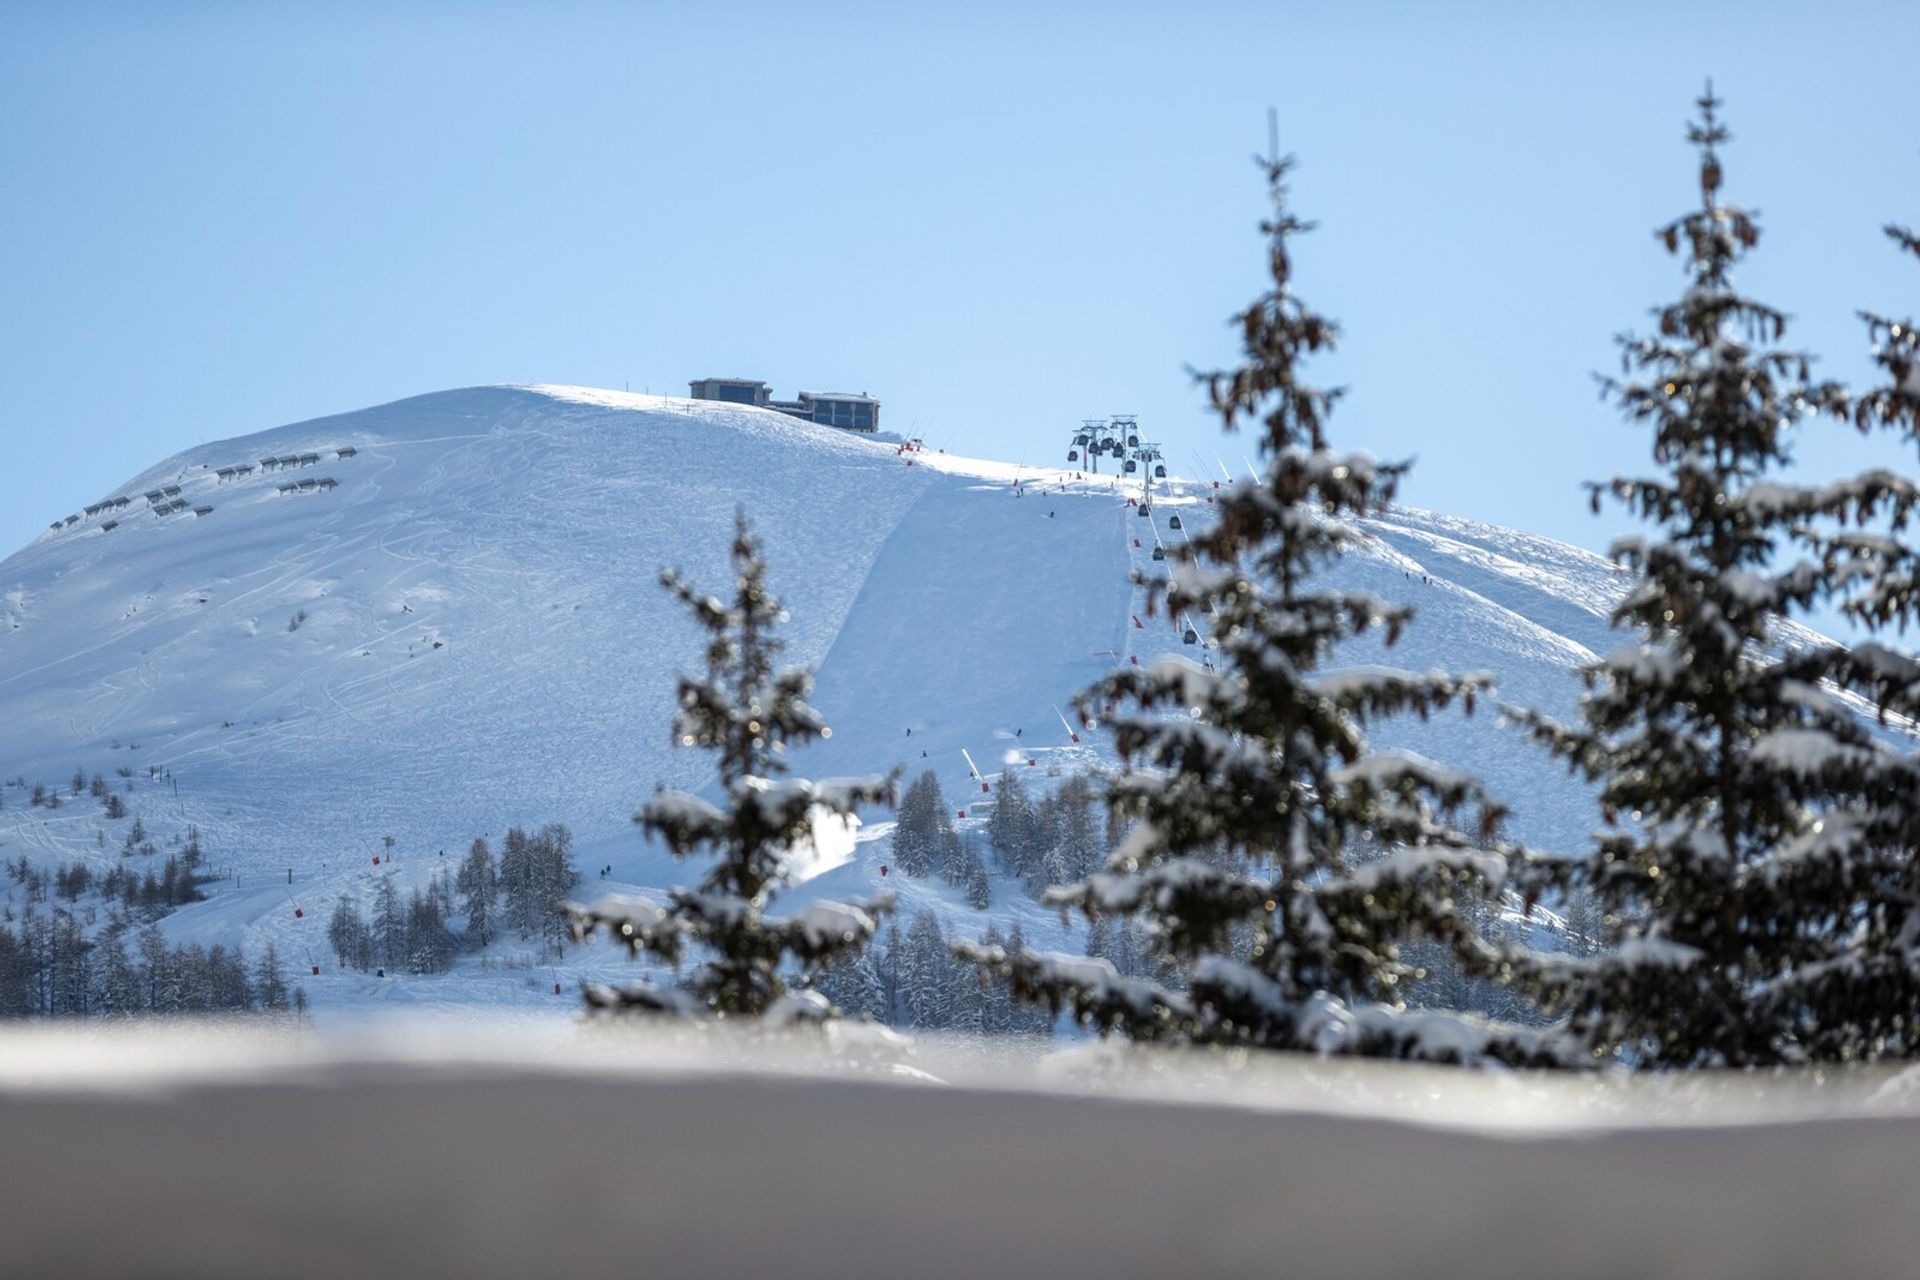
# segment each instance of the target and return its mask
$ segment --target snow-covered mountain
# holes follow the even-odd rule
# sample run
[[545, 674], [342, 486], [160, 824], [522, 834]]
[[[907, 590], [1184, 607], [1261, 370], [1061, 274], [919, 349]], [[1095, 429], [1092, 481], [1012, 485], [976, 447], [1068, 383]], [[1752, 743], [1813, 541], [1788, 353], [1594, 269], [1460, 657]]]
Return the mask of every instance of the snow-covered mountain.
[[[1101, 737], [1063, 724], [1069, 697], [1115, 663], [1205, 651], [1145, 609], [1129, 579], [1155, 545], [1209, 519], [1212, 479], [1163, 484], [1151, 519], [1139, 519], [1116, 480], [919, 453], [748, 407], [541, 385], [454, 390], [199, 447], [142, 472], [0, 564], [0, 777], [62, 785], [77, 770], [133, 780], [135, 810], [163, 841], [196, 824], [212, 862], [234, 877], [164, 924], [176, 938], [279, 943], [294, 957], [324, 955], [324, 908], [340, 893], [365, 893], [390, 835], [402, 878], [425, 879], [479, 835], [557, 820], [573, 828], [588, 888], [669, 885], [685, 876], [633, 834], [628, 816], [657, 783], [698, 789], [705, 762], [668, 742], [673, 672], [698, 660], [695, 636], [655, 578], [665, 564], [721, 586], [733, 511], [744, 507], [768, 547], [772, 581], [791, 611], [786, 659], [817, 669], [816, 699], [835, 733], [796, 762], [808, 774], [934, 768], [956, 804], [983, 799], [967, 764], [1046, 775], [1094, 760]], [[1371, 537], [1340, 571], [1353, 584], [1417, 605], [1417, 621], [1391, 653], [1354, 652], [1355, 660], [1495, 673], [1502, 698], [1565, 713], [1579, 691], [1572, 667], [1616, 643], [1604, 621], [1620, 579], [1603, 558], [1547, 539], [1404, 508], [1366, 527]], [[1594, 819], [1583, 789], [1487, 709], [1400, 727], [1383, 739], [1480, 773], [1514, 808], [1516, 835], [1549, 849], [1579, 843]], [[0, 814], [0, 858], [114, 862], [122, 828], [85, 799], [48, 811], [8, 786]], [[879, 887], [884, 813], [853, 848], [824, 848], [803, 893], [856, 893]], [[888, 881], [973, 928], [1015, 916], [1044, 939], [1063, 927], [1013, 885], [996, 885], [994, 907], [973, 913], [949, 889]], [[453, 978], [415, 980], [401, 999], [524, 1000], [530, 979], [466, 966]], [[346, 1001], [389, 991], [356, 974], [325, 975], [321, 995]]]

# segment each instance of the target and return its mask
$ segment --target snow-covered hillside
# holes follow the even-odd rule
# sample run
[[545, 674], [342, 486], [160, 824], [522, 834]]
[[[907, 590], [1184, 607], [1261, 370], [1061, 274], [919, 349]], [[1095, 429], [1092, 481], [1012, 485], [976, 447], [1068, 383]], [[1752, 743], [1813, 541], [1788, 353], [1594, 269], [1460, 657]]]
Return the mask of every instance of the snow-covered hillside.
[[[964, 760], [1041, 775], [1093, 760], [1100, 735], [1072, 743], [1056, 709], [1111, 664], [1205, 651], [1144, 609], [1128, 577], [1155, 545], [1207, 520], [1211, 479], [1163, 485], [1151, 520], [1138, 518], [1112, 480], [919, 453], [746, 407], [560, 387], [487, 387], [439, 393], [193, 449], [102, 495], [103, 509], [57, 527], [0, 564], [0, 777], [61, 784], [77, 770], [135, 782], [129, 802], [163, 841], [196, 824], [211, 861], [234, 876], [164, 925], [176, 938], [281, 943], [292, 959], [324, 957], [323, 910], [340, 893], [365, 893], [390, 835], [402, 879], [424, 880], [477, 836], [555, 820], [574, 829], [587, 889], [673, 884], [684, 874], [639, 842], [628, 816], [657, 783], [698, 789], [704, 761], [668, 744], [673, 672], [697, 660], [694, 634], [654, 579], [665, 564], [718, 586], [735, 506], [745, 507], [768, 548], [773, 583], [791, 610], [787, 659], [813, 666], [834, 736], [798, 761], [813, 774], [933, 768], [956, 803], [983, 798]], [[1560, 543], [1420, 511], [1396, 510], [1340, 572], [1355, 584], [1417, 605], [1419, 617], [1396, 650], [1354, 659], [1495, 673], [1502, 698], [1565, 712], [1578, 691], [1570, 668], [1611, 644], [1603, 618], [1619, 581], [1605, 560]], [[1514, 808], [1516, 834], [1549, 849], [1578, 843], [1593, 820], [1581, 788], [1486, 710], [1405, 727], [1389, 740], [1481, 773]], [[0, 857], [113, 863], [121, 831], [89, 800], [47, 811], [7, 787], [0, 816]], [[942, 885], [899, 884], [889, 886], [938, 904], [967, 931], [1016, 915], [1044, 941], [1063, 927], [1014, 886], [996, 885], [994, 907], [973, 913]], [[804, 892], [851, 893], [879, 887], [886, 816], [878, 813], [855, 849], [831, 849]], [[459, 1001], [526, 999], [529, 977], [467, 967], [451, 979], [415, 979], [399, 997]], [[315, 996], [347, 1001], [392, 991], [358, 975], [325, 974]]]

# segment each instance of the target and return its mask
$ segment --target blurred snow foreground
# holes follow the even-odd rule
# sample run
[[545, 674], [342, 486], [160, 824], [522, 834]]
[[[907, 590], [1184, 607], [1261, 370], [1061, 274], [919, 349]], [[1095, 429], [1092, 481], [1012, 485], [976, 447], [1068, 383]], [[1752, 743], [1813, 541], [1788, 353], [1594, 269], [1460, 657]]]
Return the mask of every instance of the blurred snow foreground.
[[221, 1028], [9, 1031], [0, 1058], [0, 1117], [10, 1157], [0, 1166], [0, 1275], [338, 1276], [395, 1274], [523, 1277], [617, 1269], [631, 1275], [1584, 1276], [1911, 1274], [1920, 1236], [1910, 1197], [1920, 1174], [1920, 1074], [1574, 1077], [1091, 1048], [1056, 1055], [899, 1039], [847, 1025], [837, 1035], [744, 1036], [523, 1021], [300, 1034]]

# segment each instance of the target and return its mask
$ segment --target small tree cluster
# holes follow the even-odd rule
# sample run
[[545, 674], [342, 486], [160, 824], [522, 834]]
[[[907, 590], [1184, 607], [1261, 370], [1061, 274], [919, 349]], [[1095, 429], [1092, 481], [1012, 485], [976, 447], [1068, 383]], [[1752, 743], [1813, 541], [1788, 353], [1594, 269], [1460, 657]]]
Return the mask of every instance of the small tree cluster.
[[934, 773], [929, 769], [913, 780], [903, 794], [892, 837], [891, 847], [893, 863], [904, 874], [917, 878], [937, 875], [944, 883], [965, 889], [969, 903], [982, 908], [991, 902], [991, 887], [985, 865], [968, 842], [964, 841], [954, 825], [953, 813]]
[[388, 974], [408, 973], [418, 975], [447, 972], [451, 967], [459, 949], [451, 924], [455, 909], [447, 876], [436, 876], [424, 889], [416, 888], [403, 897], [391, 872], [376, 885], [370, 912], [363, 912], [357, 903], [343, 896], [336, 903], [327, 925], [328, 941], [340, 965], [364, 972], [377, 966]]
[[341, 966], [364, 972], [374, 967], [377, 960], [372, 930], [365, 916], [353, 900], [343, 896], [336, 903], [328, 922], [327, 933], [329, 944]]
[[911, 877], [922, 878], [937, 874], [945, 876], [947, 866], [960, 860], [962, 856], [959, 838], [953, 826], [953, 813], [935, 774], [929, 769], [911, 781], [902, 795], [893, 833], [891, 846], [893, 862], [901, 873]]
[[90, 938], [70, 911], [27, 914], [15, 929], [0, 924], [0, 1017], [63, 1016], [127, 1017], [148, 1015], [289, 1012], [305, 1009], [305, 992], [288, 984], [275, 947], [270, 942], [252, 967], [242, 949], [192, 944], [172, 948], [156, 926], [149, 925], [135, 937], [130, 951], [123, 931], [110, 930], [98, 938]]
[[201, 855], [197, 843], [190, 843], [178, 854], [169, 856], [158, 872], [150, 869], [143, 874], [122, 865], [114, 865], [104, 873], [96, 873], [89, 865], [79, 862], [59, 865], [50, 872], [36, 867], [24, 855], [6, 864], [8, 877], [23, 889], [28, 905], [45, 902], [50, 891], [70, 904], [90, 895], [109, 907], [116, 907], [129, 916], [137, 914], [151, 921], [180, 906], [204, 899], [206, 878], [200, 873]]
[[536, 940], [556, 947], [567, 937], [567, 899], [581, 880], [572, 858], [571, 834], [563, 824], [548, 824], [532, 836], [518, 827], [510, 828], [504, 840], [496, 877], [501, 907], [501, 926], [514, 931], [522, 941]]
[[[815, 977], [813, 989], [848, 1014], [866, 1016], [896, 1027], [966, 1033], [1045, 1035], [1051, 1031], [1051, 1018], [1041, 1009], [1015, 1002], [1009, 982], [995, 977], [983, 983], [975, 967], [955, 957], [950, 937], [934, 912], [917, 912], [904, 932], [896, 927], [862, 951], [842, 958]], [[1003, 935], [997, 925], [990, 925], [981, 939], [984, 945], [1022, 947], [1025, 941], [1016, 921], [1010, 935]]]
[[[988, 974], [980, 1017], [981, 1029], [989, 1034], [1043, 1037], [1052, 1036], [1054, 1019], [1050, 1011], [1032, 1002], [1016, 998], [1013, 982], [1002, 974]], [[983, 948], [1001, 948], [1014, 954], [1022, 954], [1026, 951], [1024, 931], [1016, 919], [1003, 934], [997, 924], [990, 924], [979, 940]], [[978, 985], [980, 975], [976, 972], [965, 976]]]
[[459, 950], [487, 948], [511, 931], [523, 941], [539, 941], [544, 949], [565, 936], [570, 916], [567, 894], [581, 879], [573, 860], [571, 834], [563, 824], [548, 824], [532, 834], [517, 826], [509, 829], [498, 862], [484, 837], [475, 838], [454, 876], [436, 875], [426, 888], [403, 896], [391, 874], [376, 889], [369, 913], [351, 898], [338, 900], [328, 924], [329, 943], [341, 965], [363, 971], [378, 967], [393, 973], [439, 973], [450, 969]]
[[1073, 775], [1052, 793], [1042, 793], [1037, 801], [1030, 796], [1016, 774], [1010, 773], [1003, 777], [987, 823], [988, 837], [1003, 873], [1022, 882], [1030, 893], [1038, 896], [1051, 886], [1074, 883], [1096, 872], [1110, 850], [1097, 813], [1101, 794], [1090, 779]]
[[1084, 951], [1087, 956], [1107, 961], [1122, 978], [1146, 978], [1155, 976], [1159, 966], [1143, 933], [1132, 916], [1120, 916], [1117, 923], [1097, 914], [1089, 922]]

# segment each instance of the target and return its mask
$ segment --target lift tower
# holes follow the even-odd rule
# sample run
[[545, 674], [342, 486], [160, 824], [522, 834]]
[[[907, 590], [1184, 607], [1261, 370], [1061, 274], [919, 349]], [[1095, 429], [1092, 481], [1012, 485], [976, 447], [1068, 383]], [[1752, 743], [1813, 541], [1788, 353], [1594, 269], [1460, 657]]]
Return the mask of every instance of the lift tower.
[[1127, 463], [1129, 470], [1137, 467], [1141, 481], [1141, 493], [1139, 504], [1143, 516], [1152, 508], [1153, 481], [1167, 477], [1160, 446], [1153, 442], [1137, 442]]
[[1072, 438], [1067, 458], [1069, 463], [1080, 463], [1089, 471], [1098, 474], [1100, 457], [1106, 453], [1118, 458], [1124, 455], [1125, 449], [1121, 434], [1105, 420], [1088, 418]]

